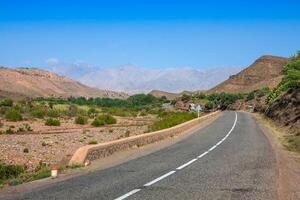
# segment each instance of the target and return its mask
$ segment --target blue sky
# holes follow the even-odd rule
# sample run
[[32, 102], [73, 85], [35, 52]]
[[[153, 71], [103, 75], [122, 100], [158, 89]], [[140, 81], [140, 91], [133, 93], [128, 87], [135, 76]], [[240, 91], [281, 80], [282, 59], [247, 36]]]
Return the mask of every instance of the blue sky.
[[99, 1], [63, 1], [51, 0], [37, 1], [29, 0], [25, 1], [3, 0], [0, 4], [0, 65], [9, 66], [35, 66], [42, 67], [47, 65], [47, 60], [55, 59], [65, 63], [84, 62], [97, 67], [111, 67], [126, 64], [132, 64], [149, 68], [162, 68], [187, 66], [199, 69], [213, 67], [236, 66], [245, 66], [251, 63], [256, 58], [265, 54], [284, 56], [289, 56], [300, 49], [300, 2], [288, 0], [282, 1], [261, 1], [257, 0], [247, 1], [187, 1], [160, 1], [156, 0], [148, 1], [119, 1], [115, 0]]

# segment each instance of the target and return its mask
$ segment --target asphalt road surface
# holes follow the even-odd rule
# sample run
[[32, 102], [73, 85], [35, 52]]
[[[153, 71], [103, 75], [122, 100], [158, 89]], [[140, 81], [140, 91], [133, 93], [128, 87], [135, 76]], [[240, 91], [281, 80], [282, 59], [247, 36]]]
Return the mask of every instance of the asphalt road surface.
[[256, 199], [271, 200], [276, 199], [276, 161], [270, 145], [255, 121], [249, 114], [240, 112], [226, 112], [208, 126], [200, 130], [177, 143], [148, 155], [135, 159], [114, 167], [94, 172], [40, 188], [25, 194], [19, 194], [13, 199], [32, 199], [36, 200], [59, 199], [88, 199], [151, 199], [155, 200], [162, 199], [176, 199], [180, 200], [189, 199]]

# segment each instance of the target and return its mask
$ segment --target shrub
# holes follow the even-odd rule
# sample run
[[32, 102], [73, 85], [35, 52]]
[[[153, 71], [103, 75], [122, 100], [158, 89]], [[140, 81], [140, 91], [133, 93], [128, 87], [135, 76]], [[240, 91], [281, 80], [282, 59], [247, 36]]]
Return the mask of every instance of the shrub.
[[112, 116], [107, 114], [105, 115], [100, 115], [96, 117], [92, 124], [94, 126], [99, 126], [107, 124], [114, 124], [118, 121]]
[[0, 106], [5, 106], [12, 107], [13, 105], [13, 100], [9, 99], [5, 99], [0, 102]]
[[105, 124], [104, 120], [97, 117], [97, 119], [96, 117], [92, 123], [93, 126], [98, 127], [104, 125], [105, 125]]
[[5, 114], [5, 118], [9, 121], [15, 121], [13, 122], [17, 121], [21, 121], [23, 119], [21, 114], [18, 110], [12, 109], [8, 110]]
[[94, 108], [89, 108], [88, 113], [89, 117], [95, 117], [97, 115], [98, 111]]
[[19, 176], [23, 173], [25, 172], [25, 171], [24, 167], [23, 167], [19, 165], [11, 165], [1, 164], [0, 162], [0, 181], [2, 181], [13, 178], [17, 178]]
[[78, 111], [78, 107], [75, 105], [70, 105], [68, 109], [68, 114], [67, 112], [68, 116], [72, 117], [76, 116], [76, 115]]
[[49, 117], [56, 118], [60, 116], [60, 111], [56, 109], [51, 109], [47, 111], [47, 116]]
[[37, 108], [33, 110], [32, 109], [31, 114], [32, 116], [38, 118], [42, 119], [43, 118], [44, 118], [47, 113], [47, 111], [45, 109], [41, 108]]
[[98, 116], [104, 119], [105, 124], [116, 124], [117, 121], [113, 116], [109, 115], [101, 115], [103, 116]]
[[88, 119], [87, 118], [87, 117], [80, 115], [81, 116], [77, 116], [75, 119], [75, 123], [77, 124], [81, 124], [82, 125], [87, 124]]
[[41, 162], [40, 162], [38, 166], [35, 168], [35, 172], [32, 175], [30, 179], [31, 181], [41, 179], [48, 177], [52, 176], [51, 175], [51, 171], [49, 167], [45, 163]]
[[8, 134], [14, 134], [16, 132], [10, 128], [4, 131], [6, 132], [3, 133]]
[[254, 99], [255, 97], [255, 96], [254, 92], [250, 92], [246, 97], [246, 101], [249, 101]]
[[93, 139], [92, 141], [91, 139], [88, 143], [88, 144], [93, 145], [98, 143], [97, 140]]
[[50, 126], [60, 126], [60, 121], [57, 119], [52, 118], [48, 118], [45, 123], [45, 125]]

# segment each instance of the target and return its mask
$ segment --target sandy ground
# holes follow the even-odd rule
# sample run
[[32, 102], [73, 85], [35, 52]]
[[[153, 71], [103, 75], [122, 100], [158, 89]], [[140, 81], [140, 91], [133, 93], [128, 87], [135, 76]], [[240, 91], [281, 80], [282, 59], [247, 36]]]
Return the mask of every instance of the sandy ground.
[[[148, 125], [153, 122], [153, 118], [150, 117], [146, 118], [127, 118], [117, 117], [118, 124], [95, 128], [89, 125], [77, 125], [73, 123], [75, 119], [65, 120], [61, 120], [61, 126], [57, 127], [53, 127], [45, 126], [43, 120], [15, 122], [4, 122], [4, 126], [0, 129], [4, 130], [11, 126], [16, 130], [24, 124], [29, 123], [34, 132], [26, 132], [18, 134], [4, 134], [0, 135], [0, 161], [9, 164], [15, 164], [27, 166], [29, 170], [33, 170], [37, 166], [40, 161], [49, 164], [56, 163], [63, 164], [67, 163], [68, 160], [79, 147], [86, 145], [92, 140], [95, 140], [99, 143], [118, 139], [125, 137], [125, 133], [129, 131], [131, 135], [135, 135], [142, 134], [148, 131]], [[23, 151], [28, 148], [28, 153]]]

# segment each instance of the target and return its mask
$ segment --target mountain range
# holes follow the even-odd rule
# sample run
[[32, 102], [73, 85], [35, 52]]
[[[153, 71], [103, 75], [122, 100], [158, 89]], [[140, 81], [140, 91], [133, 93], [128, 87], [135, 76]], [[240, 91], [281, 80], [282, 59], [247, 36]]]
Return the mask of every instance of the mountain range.
[[185, 68], [153, 69], [149, 69], [138, 67], [131, 65], [126, 65], [119, 67], [107, 69], [99, 69], [91, 67], [81, 70], [82, 65], [66, 68], [62, 65], [56, 66], [56, 70], [61, 70], [60, 74], [70, 74], [70, 76], [76, 76], [77, 80], [62, 76], [52, 72], [36, 68], [12, 68], [0, 67], [0, 97], [20, 98], [23, 97], [66, 97], [73, 96], [123, 98], [127, 98], [129, 94], [144, 92], [145, 93], [149, 92], [155, 96], [166, 96], [171, 100], [182, 94], [202, 91], [208, 93], [218, 93], [222, 92], [233, 93], [246, 93], [264, 87], [274, 88], [280, 82], [283, 76], [283, 69], [288, 61], [288, 58], [273, 56], [262, 56], [248, 67], [240, 71], [240, 68], [215, 68], [202, 71], [186, 67]]
[[178, 93], [183, 91], [205, 90], [210, 88], [227, 79], [231, 75], [239, 72], [242, 68], [234, 67], [213, 68], [201, 71], [199, 70], [187, 67], [162, 69], [161, 70], [155, 69], [148, 69], [131, 65], [122, 65], [124, 66], [106, 69], [99, 69], [83, 75], [78, 80], [83, 83], [90, 86], [105, 89], [117, 91], [121, 91], [133, 94], [134, 93], [149, 92], [153, 90], [159, 90], [174, 93]]

